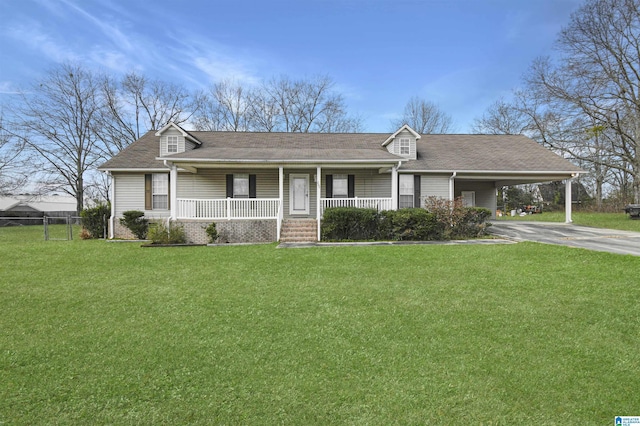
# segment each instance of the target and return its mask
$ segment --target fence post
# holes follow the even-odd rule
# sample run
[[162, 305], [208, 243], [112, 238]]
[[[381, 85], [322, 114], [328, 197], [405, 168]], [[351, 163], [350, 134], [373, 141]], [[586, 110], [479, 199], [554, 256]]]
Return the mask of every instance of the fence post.
[[44, 236], [44, 240], [47, 241], [48, 241], [48, 230], [47, 217], [45, 216], [43, 216], [43, 222]]
[[67, 216], [66, 218], [67, 224], [67, 234], [68, 240], [73, 240], [72, 225], [71, 216]]

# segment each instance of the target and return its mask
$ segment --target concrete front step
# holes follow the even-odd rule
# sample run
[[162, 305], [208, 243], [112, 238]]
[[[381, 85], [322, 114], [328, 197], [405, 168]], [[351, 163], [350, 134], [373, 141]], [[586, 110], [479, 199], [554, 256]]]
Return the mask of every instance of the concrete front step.
[[317, 241], [317, 224], [316, 220], [285, 220], [282, 225], [280, 239], [281, 242], [313, 242]]

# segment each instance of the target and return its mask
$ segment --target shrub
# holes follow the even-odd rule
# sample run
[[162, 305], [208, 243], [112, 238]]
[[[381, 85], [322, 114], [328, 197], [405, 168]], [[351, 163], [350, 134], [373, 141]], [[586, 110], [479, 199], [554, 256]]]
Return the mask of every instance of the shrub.
[[436, 219], [442, 227], [444, 239], [458, 239], [479, 237], [485, 235], [486, 228], [490, 225], [484, 222], [491, 216], [491, 211], [487, 209], [475, 207], [464, 207], [463, 200], [461, 196], [452, 201], [438, 197], [427, 197], [425, 201], [425, 209], [435, 215]]
[[127, 228], [133, 233], [136, 238], [141, 239], [146, 239], [148, 231], [149, 226], [149, 222], [144, 216], [144, 212], [135, 210], [131, 210], [123, 212], [123, 218], [120, 218], [120, 223]]
[[86, 238], [80, 237], [84, 239], [94, 238], [105, 238], [105, 231], [107, 227], [108, 216], [110, 215], [110, 208], [109, 204], [100, 204], [95, 207], [82, 210], [80, 214], [81, 218], [81, 222], [83, 229], [87, 231]]
[[464, 215], [461, 222], [460, 222], [455, 230], [455, 234], [460, 236], [458, 238], [475, 238], [484, 236], [487, 232], [486, 231], [491, 224], [486, 222], [491, 216], [491, 211], [488, 209], [477, 207], [464, 208]]
[[325, 209], [321, 227], [321, 235], [323, 240], [330, 240], [334, 241], [339, 240], [374, 240], [378, 233], [378, 211], [375, 209], [367, 209], [347, 207], [338, 207]]
[[93, 238], [91, 234], [87, 229], [83, 227], [80, 232], [79, 235], [80, 239], [84, 240], [91, 239]]
[[209, 238], [210, 242], [211, 243], [215, 243], [218, 238], [218, 233], [215, 222], [213, 222], [205, 228], [205, 231]]
[[380, 221], [378, 231], [378, 239], [385, 240], [410, 241], [416, 241], [439, 240], [443, 239], [443, 227], [437, 220], [435, 215], [420, 208], [405, 208], [394, 211], [385, 211], [380, 214]]
[[182, 244], [186, 243], [186, 237], [184, 229], [181, 225], [172, 225], [166, 226], [162, 223], [159, 223], [149, 230], [149, 238], [152, 242], [152, 244]]

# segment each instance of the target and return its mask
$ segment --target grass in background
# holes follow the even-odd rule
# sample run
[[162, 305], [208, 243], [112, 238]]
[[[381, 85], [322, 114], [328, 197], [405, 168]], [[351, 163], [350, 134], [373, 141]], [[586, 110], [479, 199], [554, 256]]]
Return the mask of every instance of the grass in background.
[[[628, 215], [624, 213], [608, 213], [586, 212], [573, 212], [572, 214], [573, 223], [577, 225], [589, 226], [601, 228], [625, 230], [640, 232], [640, 220], [631, 220]], [[523, 216], [503, 216], [493, 220], [495, 221], [533, 221], [556, 222], [565, 222], [565, 212], [544, 212], [541, 214], [534, 214]]]
[[30, 241], [24, 229], [0, 231], [0, 424], [414, 424], [609, 424], [615, 415], [634, 414], [640, 406], [640, 317], [640, 258], [530, 243], [489, 246], [409, 246], [276, 249], [274, 245], [219, 247], [143, 248], [136, 244], [98, 241]]

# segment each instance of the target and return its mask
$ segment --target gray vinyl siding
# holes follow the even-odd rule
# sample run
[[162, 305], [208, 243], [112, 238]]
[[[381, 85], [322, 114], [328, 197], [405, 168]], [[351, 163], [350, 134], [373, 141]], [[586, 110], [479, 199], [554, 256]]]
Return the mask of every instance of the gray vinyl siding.
[[[160, 156], [164, 156], [169, 154], [167, 151], [167, 136], [178, 136], [178, 152], [184, 152], [186, 146], [185, 139], [179, 131], [173, 128], [168, 128], [162, 135], [160, 139]], [[193, 148], [193, 143], [189, 142], [191, 149]]]
[[421, 175], [421, 198], [423, 204], [425, 198], [432, 196], [449, 199], [449, 181], [450, 175]]
[[403, 156], [403, 157], [415, 160], [417, 157], [416, 152], [416, 137], [412, 133], [407, 130], [402, 130], [387, 146], [387, 150], [393, 154], [400, 155], [400, 144], [399, 142], [401, 138], [408, 138], [410, 142], [410, 152], [409, 156]]
[[278, 170], [271, 170], [257, 171], [249, 169], [212, 170], [200, 169], [197, 174], [187, 173], [179, 173], [177, 184], [177, 188], [178, 198], [205, 199], [213, 199], [226, 198], [226, 174], [256, 174], [256, 198], [278, 198], [279, 192]]
[[495, 212], [497, 205], [497, 200], [495, 184], [494, 182], [487, 182], [457, 181], [455, 185], [455, 197], [460, 197], [463, 190], [464, 191], [475, 191], [475, 199], [476, 207], [481, 207], [486, 208], [492, 211], [492, 214], [495, 218]]
[[321, 197], [325, 199], [326, 193], [326, 175], [343, 174], [348, 175], [350, 174], [355, 176], [355, 181], [354, 194], [356, 197], [369, 198], [389, 198], [392, 196], [391, 191], [391, 173], [386, 173], [380, 174], [377, 169], [359, 170], [337, 169], [322, 169], [321, 192]]
[[115, 194], [114, 204], [115, 210], [115, 217], [120, 218], [124, 211], [133, 210], [144, 211], [146, 218], [161, 218], [170, 216], [170, 210], [145, 210], [145, 182], [144, 173], [113, 173], [113, 182]]

